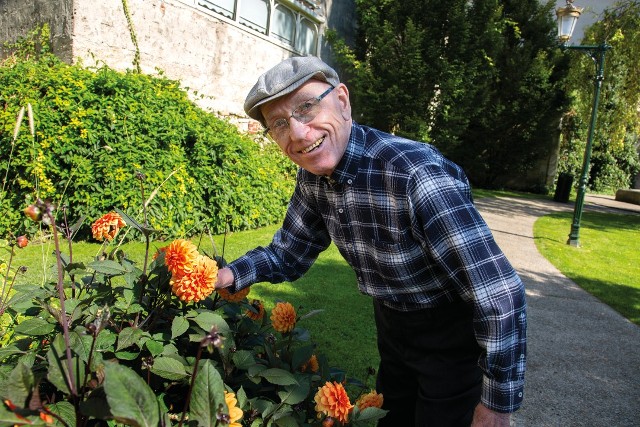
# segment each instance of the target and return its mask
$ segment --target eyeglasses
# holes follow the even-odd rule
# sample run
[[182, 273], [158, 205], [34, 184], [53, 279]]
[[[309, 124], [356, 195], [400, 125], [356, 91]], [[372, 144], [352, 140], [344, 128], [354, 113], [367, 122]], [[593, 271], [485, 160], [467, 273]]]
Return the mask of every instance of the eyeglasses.
[[275, 140], [282, 140], [286, 135], [289, 129], [289, 119], [293, 118], [302, 124], [306, 124], [313, 120], [321, 111], [320, 101], [330, 93], [335, 87], [331, 86], [324, 92], [318, 96], [310, 99], [297, 106], [293, 111], [289, 117], [276, 119], [271, 125], [264, 130], [264, 135], [269, 135]]

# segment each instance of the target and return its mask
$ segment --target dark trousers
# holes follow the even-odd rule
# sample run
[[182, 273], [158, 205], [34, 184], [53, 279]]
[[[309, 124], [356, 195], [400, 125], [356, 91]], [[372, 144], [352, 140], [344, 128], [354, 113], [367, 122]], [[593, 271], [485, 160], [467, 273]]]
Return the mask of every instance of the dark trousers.
[[480, 400], [482, 372], [478, 366], [478, 360], [481, 350], [475, 339], [472, 324], [472, 308], [460, 302], [437, 308], [410, 312], [400, 312], [386, 307], [374, 300], [374, 308], [378, 338], [378, 347], [381, 359], [377, 380], [377, 391], [383, 394], [383, 408], [390, 412], [378, 423], [378, 427], [393, 427], [470, 426], [474, 409]]

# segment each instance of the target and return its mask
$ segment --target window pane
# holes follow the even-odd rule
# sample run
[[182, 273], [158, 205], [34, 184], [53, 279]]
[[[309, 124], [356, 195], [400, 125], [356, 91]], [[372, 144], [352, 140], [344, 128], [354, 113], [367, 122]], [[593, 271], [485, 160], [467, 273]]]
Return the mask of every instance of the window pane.
[[293, 45], [293, 41], [295, 29], [295, 18], [293, 12], [286, 8], [279, 5], [275, 11], [272, 24], [273, 25], [271, 33], [274, 37], [290, 45]]
[[316, 30], [314, 25], [310, 21], [306, 19], [302, 19], [301, 24], [301, 29], [296, 40], [296, 49], [300, 52], [304, 54], [316, 54]]
[[269, 9], [268, 0], [242, 0], [240, 4], [241, 6], [239, 13], [240, 17], [239, 22], [253, 29], [266, 34], [266, 31], [268, 19], [268, 13]]
[[234, 19], [234, 10], [235, 0], [200, 0], [198, 3], [199, 5], [223, 15], [229, 18]]

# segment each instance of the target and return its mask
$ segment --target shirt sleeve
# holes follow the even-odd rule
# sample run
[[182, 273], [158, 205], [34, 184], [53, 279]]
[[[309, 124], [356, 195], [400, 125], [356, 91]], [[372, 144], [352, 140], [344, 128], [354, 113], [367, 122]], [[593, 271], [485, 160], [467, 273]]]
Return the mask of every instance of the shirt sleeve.
[[460, 169], [448, 164], [427, 165], [411, 182], [409, 193], [415, 216], [414, 223], [415, 233], [421, 233], [427, 249], [456, 289], [457, 295], [474, 306], [474, 329], [477, 342], [483, 350], [479, 363], [484, 375], [481, 399], [483, 404], [494, 411], [505, 413], [514, 412], [522, 403], [526, 360], [526, 303], [523, 283], [496, 243], [488, 227], [473, 204], [469, 185], [465, 175]]
[[285, 281], [293, 281], [299, 278], [309, 269], [320, 253], [328, 247], [331, 241], [322, 219], [313, 205], [304, 195], [299, 185], [297, 185], [289, 204], [283, 225], [275, 234], [269, 246], [255, 248], [228, 265], [234, 275], [234, 292], [258, 282], [279, 283]]

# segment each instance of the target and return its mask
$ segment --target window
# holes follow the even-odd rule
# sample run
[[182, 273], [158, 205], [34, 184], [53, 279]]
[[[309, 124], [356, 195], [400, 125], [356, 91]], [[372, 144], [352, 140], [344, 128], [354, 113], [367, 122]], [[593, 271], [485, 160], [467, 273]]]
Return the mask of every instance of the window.
[[316, 14], [315, 10], [320, 8], [320, 0], [197, 0], [197, 5], [209, 13], [215, 13], [231, 20], [233, 24], [239, 24], [272, 38], [292, 48], [298, 53], [304, 55], [317, 55], [317, 50], [319, 29], [318, 25], [324, 22], [322, 15]]
[[235, 0], [201, 0], [198, 4], [206, 8], [214, 11], [224, 16], [229, 18], [234, 19], [235, 13]]
[[295, 17], [292, 11], [281, 5], [277, 5], [274, 14], [272, 24], [271, 33], [274, 37], [287, 44], [293, 46], [295, 31]]
[[317, 38], [316, 40], [317, 31], [315, 26], [312, 22], [305, 18], [302, 18], [300, 24], [300, 30], [298, 36], [296, 39], [295, 49], [304, 54], [315, 54], [316, 50]]
[[269, 4], [268, 0], [242, 0], [240, 3], [240, 17], [239, 22], [261, 33], [266, 34], [269, 14]]

